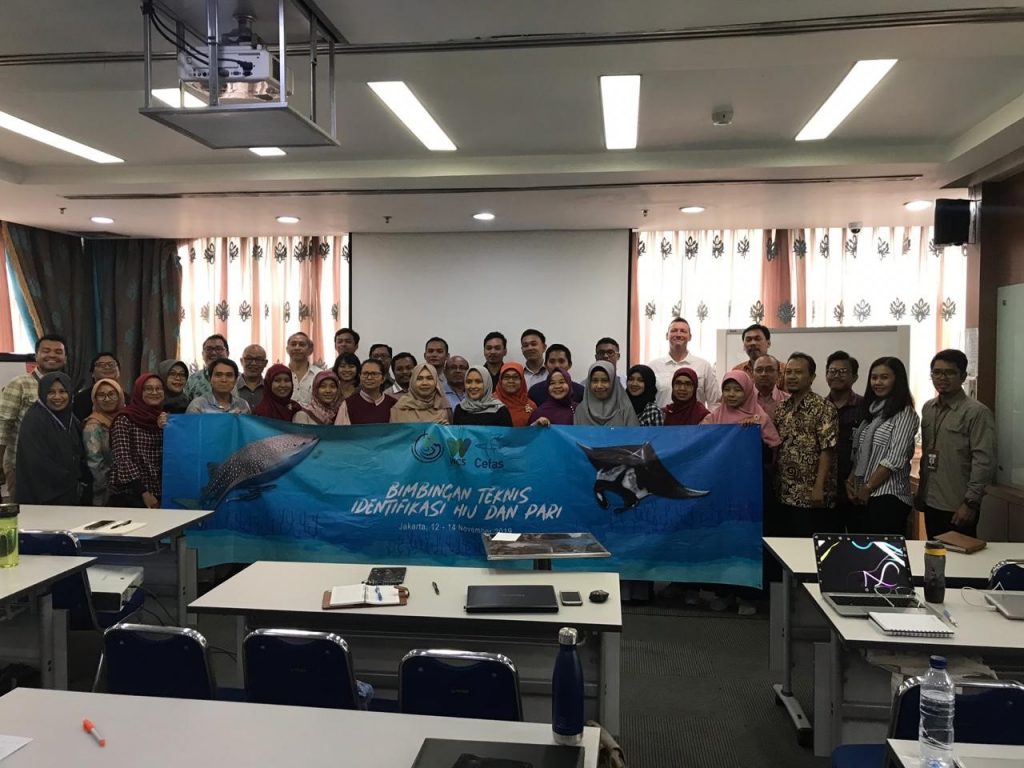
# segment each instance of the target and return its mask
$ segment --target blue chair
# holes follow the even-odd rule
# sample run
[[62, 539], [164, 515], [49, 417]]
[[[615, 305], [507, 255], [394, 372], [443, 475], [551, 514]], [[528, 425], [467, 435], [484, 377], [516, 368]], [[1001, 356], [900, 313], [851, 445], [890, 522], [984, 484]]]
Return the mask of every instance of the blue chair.
[[104, 633], [104, 650], [107, 672], [107, 692], [118, 694], [196, 699], [214, 699], [215, 689], [209, 663], [206, 640], [199, 632], [186, 628], [123, 623], [110, 628]]
[[286, 629], [258, 629], [247, 635], [243, 644], [246, 700], [259, 703], [346, 709], [366, 708], [360, 702], [348, 647], [344, 639], [333, 633]]
[[399, 708], [402, 713], [441, 716], [516, 721], [522, 720], [522, 708], [517, 671], [511, 660], [500, 654], [451, 650], [413, 650], [404, 656], [399, 666]]
[[[1024, 682], [979, 680], [957, 682], [954, 723], [955, 740], [959, 743], [984, 743], [1004, 745], [1024, 745]], [[918, 739], [920, 715], [920, 677], [910, 677], [902, 683], [895, 694], [891, 714], [888, 738], [910, 740]], [[841, 745], [832, 752], [832, 768], [876, 768], [889, 765], [886, 744]]]
[[1004, 560], [995, 565], [991, 572], [988, 586], [988, 590], [1024, 591], [1024, 560]]

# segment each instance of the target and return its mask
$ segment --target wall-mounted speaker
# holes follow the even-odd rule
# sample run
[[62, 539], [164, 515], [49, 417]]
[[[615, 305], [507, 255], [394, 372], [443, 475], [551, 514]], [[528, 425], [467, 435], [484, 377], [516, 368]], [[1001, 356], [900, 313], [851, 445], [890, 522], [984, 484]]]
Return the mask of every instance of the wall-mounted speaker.
[[975, 242], [975, 221], [976, 205], [975, 201], [962, 199], [937, 199], [935, 203], [934, 218], [934, 241], [936, 246], [958, 245]]

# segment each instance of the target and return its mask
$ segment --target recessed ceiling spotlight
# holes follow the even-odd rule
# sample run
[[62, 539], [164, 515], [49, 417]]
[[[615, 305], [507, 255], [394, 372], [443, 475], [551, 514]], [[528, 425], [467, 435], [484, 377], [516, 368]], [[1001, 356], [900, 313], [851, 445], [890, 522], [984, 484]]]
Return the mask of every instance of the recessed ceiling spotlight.
[[250, 147], [249, 151], [258, 156], [263, 157], [274, 157], [285, 156], [286, 152], [278, 147]]
[[473, 215], [473, 218], [479, 221], [491, 221], [495, 219], [495, 215], [490, 212], [480, 212]]
[[107, 225], [114, 223], [114, 219], [109, 217], [103, 216], [94, 216], [90, 218], [93, 223]]
[[296, 216], [287, 215], [277, 216], [276, 219], [277, 222], [283, 224], [295, 224], [300, 222], [300, 218]]
[[679, 212], [686, 214], [696, 214], [704, 212], [705, 208], [701, 206], [691, 205], [693, 206], [688, 206], [680, 207]]
[[932, 206], [932, 201], [926, 200], [912, 200], [903, 204], [905, 208], [910, 211], [920, 211], [928, 209]]

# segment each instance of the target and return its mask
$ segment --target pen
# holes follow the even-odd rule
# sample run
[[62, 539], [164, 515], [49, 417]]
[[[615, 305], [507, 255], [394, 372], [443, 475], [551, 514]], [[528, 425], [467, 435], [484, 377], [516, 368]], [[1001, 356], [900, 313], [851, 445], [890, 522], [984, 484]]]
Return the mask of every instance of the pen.
[[958, 624], [954, 618], [947, 609], [943, 609], [943, 613], [945, 617], [953, 627], [958, 627]]
[[375, 587], [376, 596], [378, 601], [382, 601], [383, 600], [381, 592], [379, 585]]
[[126, 526], [132, 523], [132, 520], [128, 519], [111, 526], [110, 531], [117, 528]]
[[432, 582], [433, 589], [435, 592], [435, 594], [440, 595], [438, 586], [436, 582]]
[[88, 719], [83, 719], [83, 729], [92, 736], [100, 747], [105, 747], [106, 741], [99, 733], [92, 722]]

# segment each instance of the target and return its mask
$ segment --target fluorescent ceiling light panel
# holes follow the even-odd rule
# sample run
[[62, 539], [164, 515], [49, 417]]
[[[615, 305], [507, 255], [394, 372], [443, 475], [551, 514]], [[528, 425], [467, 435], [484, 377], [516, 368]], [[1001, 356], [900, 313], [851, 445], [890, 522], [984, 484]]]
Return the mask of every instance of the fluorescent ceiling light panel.
[[456, 151], [456, 146], [403, 81], [367, 82], [367, 84], [385, 104], [427, 148], [433, 151]]
[[490, 212], [480, 212], [473, 215], [473, 218], [480, 221], [491, 221], [495, 219], [495, 215]]
[[121, 163], [125, 160], [88, 146], [16, 117], [0, 110], [0, 127], [74, 155], [99, 163]]
[[198, 108], [207, 106], [204, 102], [193, 94], [188, 92], [184, 92], [179, 88], [161, 88], [151, 90], [152, 96], [168, 106], [174, 108]]
[[701, 206], [684, 206], [679, 209], [681, 213], [688, 214], [696, 214], [704, 212], [705, 208]]
[[600, 83], [603, 111], [606, 148], [610, 150], [625, 149], [636, 149], [637, 140], [639, 109], [639, 99], [641, 80], [641, 75], [622, 75], [620, 76], [600, 76]]
[[932, 201], [926, 200], [915, 200], [904, 203], [904, 207], [910, 211], [920, 211], [928, 209], [932, 206]]
[[94, 223], [99, 224], [108, 225], [114, 223], [114, 219], [104, 216], [93, 216], [90, 220]]
[[295, 224], [299, 222], [301, 218], [294, 216], [287, 215], [284, 215], [276, 217], [276, 222], [284, 224]]
[[795, 137], [797, 141], [820, 140], [828, 137], [873, 89], [897, 62], [897, 59], [859, 60], [815, 114]]
[[277, 147], [250, 147], [249, 151], [261, 157], [270, 157], [285, 156], [287, 152]]

